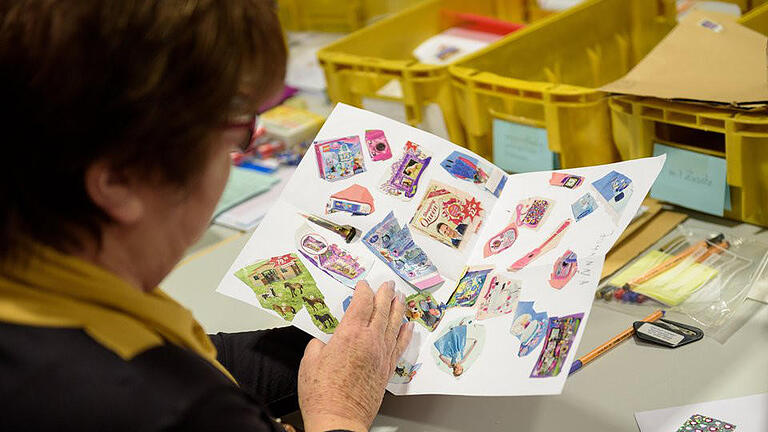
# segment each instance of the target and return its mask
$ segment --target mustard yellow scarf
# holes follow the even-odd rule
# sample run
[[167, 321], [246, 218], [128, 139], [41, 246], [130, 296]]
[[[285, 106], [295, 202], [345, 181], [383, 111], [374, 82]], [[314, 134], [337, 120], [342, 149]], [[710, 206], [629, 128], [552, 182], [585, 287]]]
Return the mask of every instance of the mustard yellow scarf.
[[22, 325], [82, 329], [93, 339], [125, 360], [129, 360], [148, 349], [168, 343], [193, 351], [208, 361], [234, 382], [232, 375], [216, 360], [216, 350], [208, 337], [189, 311], [174, 301], [158, 288], [149, 293], [141, 291], [104, 269], [72, 256], [62, 254], [50, 248], [40, 246], [35, 248], [32, 256], [20, 264], [6, 265], [0, 268], [0, 321]]

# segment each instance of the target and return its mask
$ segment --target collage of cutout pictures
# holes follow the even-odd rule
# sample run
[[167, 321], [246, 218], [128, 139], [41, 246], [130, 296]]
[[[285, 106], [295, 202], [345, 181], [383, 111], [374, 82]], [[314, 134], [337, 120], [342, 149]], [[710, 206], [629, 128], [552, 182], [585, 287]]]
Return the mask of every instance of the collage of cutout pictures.
[[[479, 362], [515, 370], [508, 375], [520, 377], [533, 386], [519, 394], [560, 392], [567, 370], [566, 360], [580, 338], [605, 254], [636, 211], [664, 162], [658, 158], [558, 172], [508, 175], [489, 162], [449, 142], [375, 114], [339, 104], [317, 137], [332, 136], [315, 141], [277, 204], [261, 224], [219, 287], [220, 292], [262, 307], [314, 335], [332, 335], [348, 305], [356, 283], [364, 278], [373, 281], [397, 279], [397, 289], [406, 295], [406, 319], [420, 324], [412, 346], [398, 363], [389, 388], [397, 394], [437, 393], [482, 394], [484, 382], [498, 379], [499, 373], [471, 372]], [[560, 377], [556, 385], [537, 387], [535, 382]], [[512, 390], [491, 390], [489, 394], [517, 394]]]

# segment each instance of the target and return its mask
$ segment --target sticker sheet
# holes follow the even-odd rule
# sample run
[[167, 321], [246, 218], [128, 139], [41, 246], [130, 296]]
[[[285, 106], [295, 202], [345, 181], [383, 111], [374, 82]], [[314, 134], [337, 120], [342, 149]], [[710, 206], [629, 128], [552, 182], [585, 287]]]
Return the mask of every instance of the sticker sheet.
[[390, 279], [406, 300], [405, 320], [416, 323], [408, 354], [399, 360], [387, 388], [396, 395], [435, 394], [502, 396], [560, 394], [588, 319], [605, 256], [632, 219], [665, 162], [663, 156], [600, 166], [509, 175], [481, 156], [428, 133], [365, 110], [338, 104], [274, 204], [223, 278], [217, 291], [255, 306], [254, 312], [274, 315], [327, 342], [344, 315], [356, 284], [365, 279], [374, 290]]

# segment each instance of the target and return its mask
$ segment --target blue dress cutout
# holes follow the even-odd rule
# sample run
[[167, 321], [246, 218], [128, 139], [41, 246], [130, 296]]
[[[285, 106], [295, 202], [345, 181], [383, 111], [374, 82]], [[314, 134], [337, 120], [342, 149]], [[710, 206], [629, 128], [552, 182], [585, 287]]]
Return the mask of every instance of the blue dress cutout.
[[450, 329], [447, 333], [437, 340], [434, 345], [440, 354], [450, 359], [451, 364], [455, 364], [463, 359], [467, 336], [467, 325], [460, 325]]

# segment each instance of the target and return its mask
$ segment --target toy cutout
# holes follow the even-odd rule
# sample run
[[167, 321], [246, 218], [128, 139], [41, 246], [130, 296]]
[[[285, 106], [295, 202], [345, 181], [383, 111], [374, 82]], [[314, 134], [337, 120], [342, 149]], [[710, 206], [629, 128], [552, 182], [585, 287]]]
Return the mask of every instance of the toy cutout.
[[468, 194], [436, 181], [432, 181], [429, 186], [420, 204], [410, 222], [411, 227], [453, 248], [459, 249], [462, 245], [468, 243], [468, 239], [478, 230], [485, 216], [484, 210], [480, 202]]
[[563, 173], [553, 173], [549, 181], [549, 185], [558, 186], [570, 189], [574, 189], [579, 187], [584, 181], [584, 177]]
[[328, 181], [335, 181], [347, 178], [365, 172], [365, 168], [359, 136], [351, 136], [324, 141], [314, 143], [314, 146], [320, 177]]
[[571, 207], [574, 218], [577, 222], [592, 213], [597, 209], [598, 205], [593, 197], [590, 193], [586, 193], [570, 206]]
[[432, 352], [441, 370], [457, 378], [461, 377], [472, 365], [480, 353], [484, 344], [485, 336], [485, 328], [472, 318], [463, 318], [456, 322], [450, 324], [442, 335], [434, 342]]
[[308, 224], [303, 224], [297, 231], [295, 236], [297, 249], [308, 261], [336, 280], [353, 289], [357, 282], [363, 279], [373, 264], [373, 260], [360, 253], [354, 254], [348, 251], [349, 245], [342, 247], [330, 241], [321, 233], [313, 229]]
[[517, 205], [515, 210], [516, 216], [516, 223], [518, 227], [525, 227], [535, 230], [539, 228], [544, 222], [554, 204], [553, 200], [539, 197], [535, 197], [524, 200]]
[[505, 173], [499, 169], [493, 166], [483, 166], [478, 159], [458, 151], [454, 151], [440, 164], [449, 174], [458, 179], [470, 182], [482, 187], [498, 198], [500, 195], [506, 183], [507, 177]]
[[388, 382], [392, 384], [406, 384], [411, 382], [414, 377], [421, 366], [421, 363], [417, 363], [413, 364], [401, 359], [396, 364], [395, 369], [393, 375]]
[[575, 253], [568, 249], [561, 257], [556, 260], [553, 267], [553, 271], [550, 276], [549, 285], [556, 289], [562, 289], [573, 277], [577, 273], [578, 267], [577, 257]]
[[418, 145], [410, 141], [405, 144], [403, 156], [392, 164], [391, 173], [385, 177], [385, 180], [381, 186], [382, 191], [390, 195], [406, 200], [410, 200], [416, 193], [419, 181], [421, 177], [431, 161], [431, 156]]
[[375, 210], [373, 197], [366, 187], [357, 184], [353, 184], [347, 188], [340, 191], [330, 196], [329, 201], [326, 206], [326, 214], [338, 212], [346, 212], [355, 215], [369, 215]]
[[545, 240], [542, 244], [508, 267], [508, 271], [519, 271], [525, 267], [540, 256], [546, 253], [557, 246], [573, 222], [571, 219], [567, 219], [558, 227], [552, 235]]
[[414, 286], [419, 289], [427, 289], [442, 283], [443, 279], [435, 266], [420, 247], [415, 244], [407, 226], [400, 228], [391, 210], [384, 219], [370, 230], [363, 238], [363, 243], [380, 259], [385, 263], [399, 276]]
[[434, 299], [430, 293], [424, 291], [411, 295], [405, 299], [406, 310], [405, 315], [409, 321], [414, 321], [420, 324], [430, 331], [434, 331], [437, 327], [444, 314], [445, 305], [439, 303]]
[[465, 268], [457, 283], [455, 288], [446, 305], [447, 308], [456, 307], [469, 307], [474, 306], [481, 291], [486, 283], [486, 280], [493, 269], [493, 266], [472, 266]]
[[366, 130], [365, 135], [366, 143], [371, 157], [373, 161], [380, 161], [389, 159], [392, 155], [390, 147], [383, 130]]
[[694, 432], [698, 431], [703, 432], [715, 432], [736, 431], [737, 426], [724, 421], [698, 414], [694, 414], [686, 422], [677, 429], [677, 432]]
[[533, 302], [518, 302], [518, 304], [510, 331], [512, 335], [517, 337], [520, 341], [520, 346], [518, 354], [519, 357], [524, 357], [534, 350], [541, 342], [546, 332], [548, 325], [548, 317], [546, 312], [536, 312], [533, 307]]
[[513, 221], [499, 232], [489, 239], [484, 246], [483, 251], [483, 256], [486, 257], [500, 253], [512, 246], [515, 242], [518, 236], [517, 224]]
[[621, 217], [628, 204], [629, 200], [633, 193], [633, 189], [632, 180], [626, 176], [615, 171], [611, 172], [598, 180], [592, 183], [593, 187], [596, 189], [600, 196], [606, 203], [608, 208], [612, 210], [612, 215], [615, 222]]
[[479, 296], [477, 307], [476, 318], [479, 320], [487, 319], [512, 313], [516, 310], [522, 285], [521, 281], [511, 279], [508, 274], [492, 273], [486, 282]]
[[317, 328], [326, 333], [333, 333], [339, 321], [334, 317], [326, 304], [322, 292], [318, 289], [315, 281], [299, 259], [295, 254], [287, 254], [256, 262], [235, 272], [235, 276], [249, 286], [257, 296], [258, 301], [262, 308], [273, 311], [287, 321], [292, 321], [295, 316], [305, 305], [313, 323]]
[[582, 319], [583, 319], [583, 313], [560, 317], [553, 317], [549, 318], [548, 328], [544, 344], [538, 360], [535, 365], [530, 377], [535, 378], [553, 377], [558, 375], [561, 371], [577, 333]]

